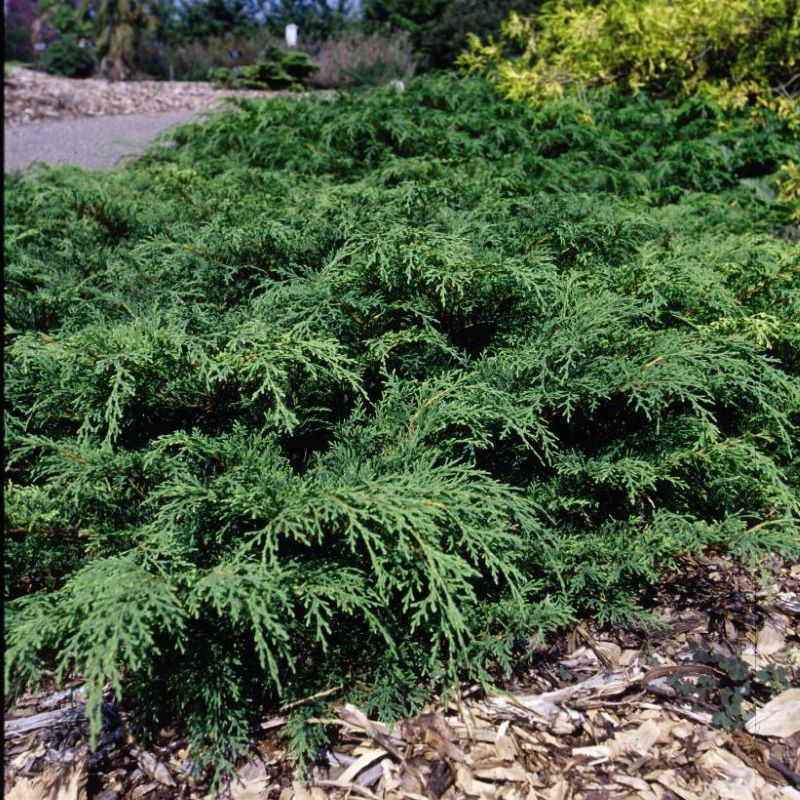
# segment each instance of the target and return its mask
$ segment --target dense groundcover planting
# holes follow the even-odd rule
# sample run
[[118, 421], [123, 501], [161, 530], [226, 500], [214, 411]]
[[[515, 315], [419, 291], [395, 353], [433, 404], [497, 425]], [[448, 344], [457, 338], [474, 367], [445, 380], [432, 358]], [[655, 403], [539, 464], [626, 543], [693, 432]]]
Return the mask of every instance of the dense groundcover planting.
[[[767, 552], [797, 553], [800, 265], [791, 208], [776, 199], [775, 173], [800, 156], [796, 135], [773, 113], [732, 115], [701, 99], [675, 106], [611, 92], [532, 108], [503, 101], [483, 82], [426, 77], [401, 94], [381, 89], [339, 98], [242, 102], [239, 110], [180, 131], [178, 149], [159, 148], [139, 162], [105, 173], [48, 169], [6, 182], [6, 626], [8, 691], [19, 691], [49, 668], [86, 677], [95, 718], [107, 678], [128, 699], [142, 728], [165, 718], [182, 720], [193, 739], [196, 758], [221, 768], [246, 747], [252, 721], [279, 704], [337, 684], [371, 714], [400, 715], [459, 678], [490, 679], [524, 658], [537, 636], [583, 615], [610, 622], [636, 619], [648, 586], [681, 555], [712, 546], [753, 558]], [[311, 741], [297, 722], [297, 743]]]

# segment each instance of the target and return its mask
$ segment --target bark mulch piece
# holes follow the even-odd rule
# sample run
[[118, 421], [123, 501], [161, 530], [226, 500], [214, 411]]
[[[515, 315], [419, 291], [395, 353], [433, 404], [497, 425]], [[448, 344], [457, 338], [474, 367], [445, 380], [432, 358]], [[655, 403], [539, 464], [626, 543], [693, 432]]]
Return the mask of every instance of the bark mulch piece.
[[[293, 774], [282, 737], [284, 717], [264, 721], [255, 756], [242, 766], [224, 795], [239, 800], [348, 800], [354, 798], [389, 800], [466, 800], [470, 798], [507, 798], [511, 800], [800, 800], [800, 566], [773, 559], [766, 564], [766, 581], [749, 574], [725, 557], [709, 556], [689, 560], [653, 597], [653, 626], [595, 628], [581, 625], [543, 647], [534, 666], [520, 672], [503, 690], [488, 695], [477, 687], [466, 687], [445, 705], [431, 705], [417, 716], [387, 727], [351, 705], [331, 706], [331, 716], [318, 723], [339, 726], [337, 744], [307, 774]], [[105, 708], [105, 728], [96, 752], [88, 752], [80, 687], [23, 698], [6, 720], [5, 793], [12, 800], [85, 800], [125, 800], [210, 797], [203, 786], [193, 781], [187, 744], [172, 730], [163, 730], [155, 747], [140, 750], [126, 731], [124, 716], [110, 701]]]

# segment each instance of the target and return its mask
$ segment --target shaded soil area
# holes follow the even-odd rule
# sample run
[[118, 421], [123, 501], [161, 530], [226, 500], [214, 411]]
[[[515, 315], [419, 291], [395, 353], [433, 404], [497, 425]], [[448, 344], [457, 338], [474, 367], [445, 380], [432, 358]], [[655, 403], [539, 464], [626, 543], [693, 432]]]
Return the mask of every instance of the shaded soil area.
[[[461, 800], [495, 797], [524, 800], [677, 800], [800, 800], [800, 566], [772, 558], [760, 580], [726, 557], [710, 556], [689, 560], [654, 593], [651, 624], [594, 628], [582, 624], [538, 647], [523, 668], [499, 690], [488, 694], [477, 686], [465, 686], [446, 703], [432, 704], [416, 717], [389, 726], [369, 718], [353, 705], [342, 705], [338, 686], [311, 699], [329, 702], [327, 713], [312, 722], [326, 727], [332, 742], [309, 770], [300, 775], [290, 766], [284, 732], [287, 708], [261, 723], [252, 754], [222, 796], [241, 799], [314, 800], [354, 798]], [[103, 735], [96, 751], [89, 751], [80, 680], [69, 689], [25, 696], [5, 719], [5, 787], [8, 798], [128, 800], [211, 797], [202, 779], [193, 772], [191, 750], [179, 729], [164, 728], [150, 748], [141, 748], [129, 733], [126, 712], [108, 697]]]

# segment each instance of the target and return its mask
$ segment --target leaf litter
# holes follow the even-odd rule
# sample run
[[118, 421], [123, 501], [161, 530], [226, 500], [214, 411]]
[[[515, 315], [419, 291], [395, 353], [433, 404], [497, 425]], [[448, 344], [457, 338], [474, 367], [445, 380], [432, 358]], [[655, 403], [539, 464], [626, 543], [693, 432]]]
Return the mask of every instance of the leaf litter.
[[[589, 630], [584, 624], [541, 646], [528, 666], [495, 691], [470, 686], [414, 716], [391, 725], [368, 718], [359, 708], [331, 697], [330, 717], [315, 721], [338, 730], [331, 745], [303, 775], [292, 768], [284, 736], [284, 716], [264, 720], [255, 756], [242, 765], [222, 795], [237, 800], [343, 800], [350, 798], [461, 800], [486, 797], [518, 800], [674, 800], [800, 800], [800, 614], [799, 567], [773, 557], [768, 563], [768, 581], [762, 582], [727, 557], [711, 555], [685, 561], [683, 572], [666, 581], [653, 602], [653, 626], [616, 626]], [[185, 738], [166, 728], [149, 750], [137, 746], [128, 730], [126, 713], [109, 702], [104, 710], [105, 727], [96, 751], [90, 751], [80, 687], [21, 698], [5, 723], [5, 791], [10, 800], [125, 800], [211, 797], [193, 769]]]

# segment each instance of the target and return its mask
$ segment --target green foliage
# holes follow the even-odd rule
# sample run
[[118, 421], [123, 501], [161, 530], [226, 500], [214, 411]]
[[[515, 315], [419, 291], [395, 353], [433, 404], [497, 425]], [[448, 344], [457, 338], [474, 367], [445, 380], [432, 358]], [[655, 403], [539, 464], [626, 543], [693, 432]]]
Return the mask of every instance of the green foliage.
[[283, 37], [286, 24], [292, 23], [298, 25], [300, 35], [304, 41], [319, 41], [341, 36], [351, 27], [353, 14], [357, 7], [355, 0], [269, 0], [266, 4], [267, 17], [266, 24], [273, 33]]
[[444, 69], [453, 67], [459, 55], [468, 48], [470, 33], [483, 39], [499, 35], [503, 23], [513, 11], [524, 16], [537, 11], [543, 0], [449, 0], [430, 26], [419, 34], [418, 49], [426, 58], [426, 64], [435, 69]]
[[718, 675], [703, 675], [690, 679], [675, 675], [666, 680], [680, 700], [690, 700], [700, 709], [713, 710], [712, 722], [726, 730], [741, 729], [752, 715], [752, 700], [766, 702], [792, 685], [795, 670], [769, 664], [759, 669], [752, 669], [748, 663], [735, 656], [727, 658], [719, 654], [700, 649], [694, 655], [694, 662], [713, 667]]
[[177, 46], [164, 40], [162, 32], [145, 38], [140, 53], [140, 69], [147, 74], [157, 78], [181, 81], [207, 81], [212, 69], [223, 67], [229, 68], [256, 63], [267, 45], [280, 42], [264, 28], [254, 33], [245, 35], [228, 33], [199, 42], [191, 42]]
[[89, 38], [94, 34], [92, 21], [84, 14], [79, 0], [43, 0], [37, 4], [41, 18], [59, 34], [62, 39], [67, 39], [75, 42], [83, 38]]
[[[102, 174], [43, 168], [29, 177], [7, 176], [6, 196], [7, 685], [13, 694], [51, 665], [88, 676], [94, 711], [107, 676], [132, 700], [143, 726], [165, 714], [183, 720], [199, 760], [223, 771], [246, 746], [252, 722], [266, 710], [337, 684], [369, 712], [390, 719], [463, 677], [488, 681], [522, 659], [537, 637], [581, 615], [616, 621], [642, 616], [641, 592], [682, 555], [713, 547], [756, 559], [775, 550], [797, 556], [800, 468], [796, 446], [800, 404], [800, 273], [790, 206], [775, 196], [782, 165], [800, 160], [798, 145], [785, 120], [768, 110], [756, 121], [697, 98], [676, 105], [609, 92], [537, 107], [503, 101], [486, 82], [431, 78], [412, 82], [405, 93], [375, 89], [338, 97], [240, 101], [238, 110], [171, 134], [179, 146], [156, 149], [140, 161]], [[317, 746], [301, 714], [291, 730], [302, 757]]]
[[262, 53], [258, 61], [254, 64], [235, 68], [219, 67], [212, 69], [209, 74], [209, 79], [223, 86], [231, 88], [260, 89], [279, 89], [304, 85], [317, 68], [306, 52], [287, 50], [274, 45], [268, 45]]
[[252, 35], [255, 27], [254, 22], [248, 12], [247, 4], [242, 0], [201, 0], [201, 2], [190, 3], [181, 8], [172, 30], [168, 31], [176, 41], [183, 43], [200, 42], [227, 34]]
[[791, 161], [782, 166], [782, 168], [778, 183], [778, 192], [777, 199], [789, 205], [792, 209], [791, 218], [796, 222], [800, 221], [800, 167]]
[[496, 36], [500, 31], [501, 25], [511, 12], [530, 14], [541, 5], [542, 0], [413, 0], [364, 0], [362, 4], [364, 29], [368, 32], [379, 31], [384, 33], [401, 31], [409, 34], [419, 63], [425, 69], [446, 69], [452, 67], [460, 53], [468, 47], [469, 33], [482, 37]]
[[416, 43], [423, 31], [435, 24], [436, 20], [441, 16], [449, 0], [413, 0], [409, 3], [402, 0], [366, 0], [362, 5], [362, 15], [366, 26], [375, 28], [382, 27], [392, 29], [408, 31], [412, 36], [412, 40]]
[[94, 69], [95, 62], [93, 50], [79, 46], [74, 40], [63, 38], [49, 46], [39, 60], [39, 67], [49, 74], [73, 78], [85, 78], [90, 77]]
[[127, 80], [136, 76], [143, 38], [147, 32], [152, 32], [156, 26], [156, 20], [143, 0], [84, 0], [84, 10], [91, 15], [97, 34], [97, 48], [101, 61], [100, 68], [105, 77], [114, 80]]
[[800, 5], [794, 0], [769, 0], [755, 5], [749, 0], [619, 0], [549, 0], [535, 17], [523, 18], [513, 13], [504, 25], [501, 38], [482, 43], [476, 35], [471, 38], [470, 49], [459, 61], [466, 69], [491, 74], [505, 96], [536, 101], [561, 96], [566, 88], [615, 83], [637, 90], [644, 89], [681, 98], [700, 92], [732, 107], [741, 108], [755, 101], [781, 111], [798, 123], [794, 98], [797, 92], [796, 66], [800, 60]]
[[31, 21], [24, 16], [16, 13], [6, 13], [4, 21], [4, 65], [9, 65], [9, 62], [21, 62], [26, 63], [33, 61], [34, 53], [31, 32]]
[[366, 32], [379, 32], [386, 34], [402, 31], [409, 35], [418, 61], [424, 69], [445, 69], [452, 66], [459, 53], [467, 47], [468, 35], [490, 36], [499, 33], [501, 24], [511, 12], [530, 13], [541, 5], [541, 0], [411, 0], [363, 0], [362, 5], [363, 26]]

